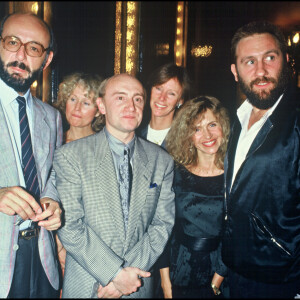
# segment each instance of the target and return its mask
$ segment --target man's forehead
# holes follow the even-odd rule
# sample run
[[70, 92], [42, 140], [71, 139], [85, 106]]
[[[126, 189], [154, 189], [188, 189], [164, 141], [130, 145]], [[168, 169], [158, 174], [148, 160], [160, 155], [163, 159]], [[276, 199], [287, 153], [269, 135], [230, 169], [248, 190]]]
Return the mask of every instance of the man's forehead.
[[144, 94], [142, 84], [135, 78], [129, 75], [123, 74], [118, 74], [120, 75], [114, 77], [108, 82], [107, 86], [107, 90], [119, 91], [123, 91], [123, 92], [127, 91], [134, 92], [132, 91], [139, 92], [143, 94]]
[[237, 45], [237, 51], [241, 50], [243, 47], [243, 50], [248, 50], [249, 45], [261, 45], [262, 42], [264, 42], [264, 46], [267, 42], [270, 46], [271, 44], [276, 46], [276, 48], [280, 48], [279, 47], [277, 40], [270, 34], [268, 33], [262, 33], [260, 34], [254, 34], [250, 36], [245, 37], [240, 40]]
[[31, 14], [14, 14], [7, 19], [4, 24], [3, 29], [3, 35], [15, 35], [22, 38], [27, 37], [27, 36], [34, 40], [41, 38], [45, 39], [50, 40], [50, 34], [45, 24], [38, 17]]

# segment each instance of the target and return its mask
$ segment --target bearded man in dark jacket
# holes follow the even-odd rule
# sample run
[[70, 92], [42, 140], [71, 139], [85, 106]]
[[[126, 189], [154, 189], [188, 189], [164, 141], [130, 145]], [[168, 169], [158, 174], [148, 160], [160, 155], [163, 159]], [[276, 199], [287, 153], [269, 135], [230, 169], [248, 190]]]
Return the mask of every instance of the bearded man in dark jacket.
[[288, 63], [289, 59], [283, 34], [276, 26], [263, 21], [250, 23], [240, 28], [233, 37], [231, 49], [233, 57], [232, 72], [242, 91], [248, 97], [238, 109], [237, 116], [232, 128], [225, 165], [225, 221], [222, 254], [224, 263], [229, 267], [228, 281], [232, 298], [293, 298], [300, 293], [300, 132], [300, 116], [297, 110], [297, 103], [300, 94], [293, 88]]

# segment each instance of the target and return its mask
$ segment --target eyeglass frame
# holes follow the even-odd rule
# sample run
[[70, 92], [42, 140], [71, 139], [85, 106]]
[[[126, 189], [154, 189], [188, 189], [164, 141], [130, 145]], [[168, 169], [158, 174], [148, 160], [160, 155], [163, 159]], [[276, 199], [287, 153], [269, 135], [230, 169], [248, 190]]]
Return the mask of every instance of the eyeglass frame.
[[[46, 48], [41, 44], [37, 42], [33, 41], [30, 41], [26, 43], [23, 43], [18, 37], [14, 36], [6, 36], [4, 39], [1, 35], [0, 37], [0, 40], [3, 40], [3, 48], [8, 51], [13, 53], [18, 52], [21, 47], [24, 46], [25, 51], [28, 56], [33, 57], [41, 57], [46, 51], [50, 50], [50, 47]], [[26, 45], [30, 43], [34, 43], [42, 47], [42, 54], [39, 56], [31, 56], [31, 55], [27, 53]], [[20, 46], [16, 51], [12, 51], [5, 48], [5, 40], [10, 37], [10, 38], [14, 38], [18, 40], [19, 40], [21, 45]]]

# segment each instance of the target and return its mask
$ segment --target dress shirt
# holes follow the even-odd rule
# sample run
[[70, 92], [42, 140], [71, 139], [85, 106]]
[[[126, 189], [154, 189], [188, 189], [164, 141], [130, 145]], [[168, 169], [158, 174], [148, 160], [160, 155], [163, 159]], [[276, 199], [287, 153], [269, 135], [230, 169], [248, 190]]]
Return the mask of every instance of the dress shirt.
[[233, 174], [231, 184], [231, 188], [234, 181], [237, 173], [240, 167], [244, 161], [249, 150], [255, 138], [262, 127], [266, 121], [273, 112], [279, 103], [283, 95], [283, 93], [273, 106], [262, 116], [260, 120], [253, 124], [248, 131], [248, 127], [249, 121], [253, 107], [253, 105], [246, 99], [243, 104], [239, 107], [237, 111], [237, 115], [242, 127], [238, 142], [235, 156]]
[[132, 157], [133, 159], [135, 140], [135, 135], [134, 137], [127, 145], [122, 142], [113, 136], [107, 131], [106, 127], [104, 127], [104, 131], [106, 135], [111, 152], [113, 157], [114, 165], [116, 171], [118, 182], [119, 180], [119, 167], [124, 156], [124, 149], [126, 145], [129, 148], [130, 152], [129, 154], [130, 158], [130, 163], [133, 170], [133, 164]]
[[[20, 132], [19, 115], [19, 105], [16, 99], [20, 95], [12, 88], [7, 85], [0, 79], [0, 98], [1, 104], [3, 109], [11, 140], [14, 151], [19, 178], [20, 186], [26, 187], [22, 167], [22, 153]], [[34, 147], [34, 135], [32, 134], [33, 130], [33, 109], [32, 96], [29, 89], [23, 96], [26, 100], [26, 109], [30, 130], [31, 133], [32, 147]], [[20, 231], [30, 226], [31, 222], [29, 219], [20, 225]]]

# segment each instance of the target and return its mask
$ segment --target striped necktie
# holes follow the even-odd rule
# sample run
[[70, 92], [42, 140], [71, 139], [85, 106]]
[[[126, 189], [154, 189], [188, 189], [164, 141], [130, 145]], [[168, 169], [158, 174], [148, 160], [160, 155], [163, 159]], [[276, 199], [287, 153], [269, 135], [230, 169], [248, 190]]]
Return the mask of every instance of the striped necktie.
[[19, 111], [20, 133], [21, 137], [22, 159], [22, 166], [26, 187], [27, 191], [39, 202], [40, 193], [36, 167], [32, 146], [29, 125], [26, 110], [26, 101], [24, 97], [17, 96], [17, 100], [19, 104]]

